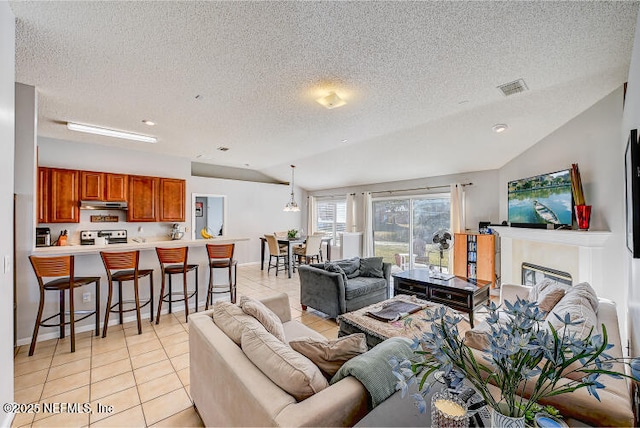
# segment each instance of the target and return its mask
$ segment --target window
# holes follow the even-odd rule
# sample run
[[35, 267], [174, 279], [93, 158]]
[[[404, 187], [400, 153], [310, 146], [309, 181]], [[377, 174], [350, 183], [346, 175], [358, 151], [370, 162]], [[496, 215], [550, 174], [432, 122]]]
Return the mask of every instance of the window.
[[316, 225], [318, 232], [324, 232], [326, 235], [334, 238], [333, 245], [339, 245], [339, 242], [337, 233], [346, 231], [346, 199], [332, 199], [328, 200], [317, 200]]
[[440, 262], [440, 252], [438, 246], [432, 243], [433, 234], [439, 230], [450, 228], [450, 194], [444, 194], [434, 195], [414, 197], [381, 199], [373, 200], [373, 212], [374, 254], [378, 257], [382, 256], [385, 262], [389, 262], [404, 270], [420, 267], [439, 266], [441, 261], [443, 270], [448, 272], [449, 255], [446, 250]]

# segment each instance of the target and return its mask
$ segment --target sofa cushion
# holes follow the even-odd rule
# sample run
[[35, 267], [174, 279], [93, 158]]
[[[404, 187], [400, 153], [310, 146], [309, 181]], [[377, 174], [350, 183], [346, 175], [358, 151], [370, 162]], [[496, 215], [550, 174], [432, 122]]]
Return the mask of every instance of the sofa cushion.
[[531, 287], [528, 298], [529, 302], [538, 302], [541, 293], [549, 287], [553, 286], [556, 288], [562, 288], [566, 291], [572, 286], [547, 278], [545, 278]]
[[257, 319], [270, 333], [283, 342], [286, 340], [282, 323], [278, 316], [261, 302], [248, 296], [242, 296], [240, 300], [240, 306], [245, 313]]
[[341, 267], [345, 274], [348, 279], [354, 278], [360, 275], [360, 257], [355, 257], [351, 259], [339, 260], [334, 263]]
[[565, 295], [565, 288], [555, 283], [556, 284], [551, 284], [539, 293], [538, 297], [537, 302], [539, 309], [547, 313], [548, 314]]
[[483, 351], [488, 351], [490, 343], [489, 340], [489, 336], [491, 333], [491, 327], [486, 321], [482, 321], [481, 323], [477, 325], [473, 329], [465, 331], [465, 344], [470, 347], [476, 349]]
[[221, 330], [232, 340], [238, 345], [240, 345], [242, 332], [248, 327], [260, 326], [260, 322], [252, 316], [247, 314], [237, 305], [227, 302], [216, 302], [213, 307], [213, 320], [217, 327]]
[[386, 289], [387, 285], [386, 280], [382, 278], [365, 277], [361, 276], [360, 277], [349, 279], [345, 288], [345, 299], [350, 300], [360, 296], [366, 295], [377, 290]]
[[293, 349], [310, 359], [322, 372], [329, 380], [338, 371], [343, 364], [352, 358], [367, 351], [366, 336], [362, 333], [358, 333], [331, 340], [320, 340], [310, 337], [290, 341], [289, 344]]
[[380, 278], [384, 278], [383, 265], [383, 257], [371, 257], [369, 258], [360, 258], [360, 276]]
[[272, 381], [299, 401], [303, 400], [328, 387], [328, 382], [319, 369], [310, 360], [279, 340], [263, 328], [251, 328], [245, 330], [242, 335], [241, 342], [242, 349], [246, 356]]
[[311, 329], [297, 320], [293, 320], [288, 322], [283, 323], [283, 325], [285, 336], [285, 343], [302, 338], [307, 337], [312, 337], [318, 340], [326, 340], [326, 338], [321, 334]]

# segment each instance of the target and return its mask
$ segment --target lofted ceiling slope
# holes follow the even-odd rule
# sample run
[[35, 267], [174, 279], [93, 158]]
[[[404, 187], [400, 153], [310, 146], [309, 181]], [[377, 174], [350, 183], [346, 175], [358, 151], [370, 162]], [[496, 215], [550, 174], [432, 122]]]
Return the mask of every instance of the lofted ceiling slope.
[[[296, 164], [296, 185], [312, 190], [498, 168], [620, 86], [627, 76], [639, 2], [248, 2], [61, 2], [14, 1], [10, 4], [17, 18], [16, 80], [39, 88], [39, 136], [153, 151], [226, 167], [251, 169], [284, 182], [289, 180], [289, 164]], [[71, 132], [63, 126], [67, 120], [158, 136], [158, 144], [135, 143]], [[530, 91], [505, 98], [496, 86], [521, 78], [525, 79]], [[327, 110], [314, 101], [333, 90], [348, 102], [344, 107]], [[490, 130], [495, 123], [507, 123], [510, 129], [498, 135]], [[158, 123], [153, 128], [142, 124], [144, 118]]]

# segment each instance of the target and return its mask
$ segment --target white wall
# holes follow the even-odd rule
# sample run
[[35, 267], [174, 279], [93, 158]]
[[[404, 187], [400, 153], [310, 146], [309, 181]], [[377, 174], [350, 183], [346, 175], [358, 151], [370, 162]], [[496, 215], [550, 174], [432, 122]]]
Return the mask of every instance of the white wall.
[[606, 271], [606, 281], [601, 284], [592, 284], [599, 296], [617, 301], [622, 337], [624, 337], [626, 325], [626, 307], [627, 295], [623, 261], [625, 257], [624, 188], [624, 150], [620, 142], [622, 138], [620, 126], [622, 118], [623, 90], [621, 87], [508, 163], [499, 170], [499, 186], [501, 219], [507, 217], [507, 182], [516, 179], [569, 168], [573, 162], [579, 164], [587, 204], [592, 205], [591, 230], [603, 230], [613, 232], [604, 247], [604, 264]]
[[[15, 77], [15, 19], [6, 1], [0, 1], [0, 151], [2, 155], [0, 159], [0, 223], [6, 226], [0, 230], [0, 259], [8, 258], [10, 269], [4, 269], [4, 263], [0, 263], [0, 367], [4, 367], [0, 387], [0, 402], [5, 403], [13, 402], [13, 387], [13, 271], [12, 265], [13, 253], [13, 228], [8, 226], [13, 223], [14, 161], [15, 91], [14, 87]], [[0, 415], [0, 426], [10, 426], [13, 415], [5, 413], [4, 409]]]
[[[622, 133], [619, 143], [619, 150], [625, 150], [630, 129], [640, 129], [640, 16], [639, 14], [636, 30], [634, 43], [631, 60], [625, 104], [622, 123]], [[623, 255], [624, 265], [624, 277], [628, 292], [628, 314], [629, 334], [631, 341], [631, 355], [640, 355], [640, 259], [633, 259], [628, 251], [625, 250]]]
[[[198, 177], [192, 177], [189, 159], [96, 145], [44, 138], [38, 138], [39, 165], [43, 166], [178, 178], [187, 179], [187, 190], [186, 199], [187, 213], [184, 225], [189, 231], [186, 236], [190, 236], [192, 193], [226, 195], [227, 211], [226, 237], [248, 237], [251, 241], [238, 243], [235, 256], [239, 263], [257, 263], [260, 258], [260, 236], [274, 231], [301, 227], [301, 213], [289, 213], [281, 211], [289, 198], [289, 187], [281, 185]], [[27, 257], [33, 245], [33, 237], [20, 244], [29, 249], [19, 259], [18, 281], [21, 285], [18, 291], [18, 343], [28, 343], [35, 318], [39, 296], [37, 284]], [[171, 223], [128, 223], [124, 221], [124, 214], [119, 214], [123, 222], [102, 224], [90, 222], [89, 215], [97, 212], [82, 211], [79, 224], [50, 224], [54, 238], [61, 229], [68, 229], [71, 235], [70, 242], [79, 242], [79, 231], [90, 229], [127, 229], [130, 237], [141, 236], [151, 239], [163, 236], [170, 232]], [[103, 265], [97, 255], [76, 256], [76, 271], [78, 275], [100, 275], [102, 279], [102, 306], [104, 307], [107, 294], [107, 283]], [[189, 254], [190, 262], [200, 263], [199, 285], [201, 308], [204, 303], [209, 272], [206, 268], [206, 252], [193, 250]], [[158, 294], [160, 279], [157, 259], [153, 251], [142, 251], [140, 265], [155, 268], [156, 295]], [[18, 214], [19, 228], [33, 230], [33, 206], [34, 200]], [[41, 338], [55, 337], [56, 332], [52, 329], [41, 329]], [[141, 289], [141, 300], [147, 297], [147, 290], [145, 282]], [[55, 301], [46, 306], [51, 313], [55, 311]], [[81, 299], [77, 298], [76, 304], [82, 306]], [[116, 211], [102, 211], [113, 215]], [[89, 319], [84, 323], [88, 325], [93, 322]], [[84, 305], [90, 309], [93, 303]]]

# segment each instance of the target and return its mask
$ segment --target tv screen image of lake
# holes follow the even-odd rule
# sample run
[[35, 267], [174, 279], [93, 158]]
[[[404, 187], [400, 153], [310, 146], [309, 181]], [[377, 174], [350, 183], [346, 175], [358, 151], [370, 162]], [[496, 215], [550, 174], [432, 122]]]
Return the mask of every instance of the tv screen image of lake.
[[572, 225], [572, 198], [570, 178], [565, 182], [564, 174], [558, 175], [558, 173], [515, 181], [509, 183], [508, 206], [509, 222], [514, 223], [537, 224], [553, 224]]

